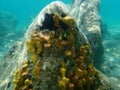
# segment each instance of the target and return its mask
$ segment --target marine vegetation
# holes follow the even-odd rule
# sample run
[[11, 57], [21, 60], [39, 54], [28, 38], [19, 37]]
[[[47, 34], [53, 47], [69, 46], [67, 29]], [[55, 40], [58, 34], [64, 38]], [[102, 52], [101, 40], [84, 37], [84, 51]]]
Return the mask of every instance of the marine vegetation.
[[47, 27], [39, 27], [34, 30], [33, 31], [30, 38], [26, 41], [27, 53], [28, 58], [24, 62], [21, 67], [18, 68], [14, 73], [14, 81], [13, 79], [14, 85], [14, 89], [12, 90], [95, 90], [100, 84], [99, 78], [98, 77], [98, 73], [93, 64], [91, 59], [92, 55], [92, 51], [90, 47], [88, 42], [86, 42], [82, 44], [79, 42], [79, 32], [77, 28], [76, 29], [76, 24], [75, 20], [71, 17], [67, 15], [63, 17], [57, 13], [51, 13], [53, 14], [49, 14], [53, 23], [52, 28], [50, 25], [50, 31], [47, 23]]

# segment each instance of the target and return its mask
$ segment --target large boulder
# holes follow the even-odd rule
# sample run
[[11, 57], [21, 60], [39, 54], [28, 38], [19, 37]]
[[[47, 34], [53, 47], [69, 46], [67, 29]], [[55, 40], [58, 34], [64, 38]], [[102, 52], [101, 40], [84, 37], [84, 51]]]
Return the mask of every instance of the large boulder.
[[98, 54], [98, 50], [101, 50], [102, 46], [101, 39], [101, 23], [98, 11], [99, 5], [99, 0], [74, 0], [74, 1], [70, 10], [67, 8], [65, 4], [59, 1], [53, 2], [48, 5], [42, 10], [31, 24], [28, 29], [23, 40], [21, 43], [17, 43], [8, 53], [4, 58], [0, 64], [0, 90], [114, 90], [111, 83], [108, 78], [104, 76], [101, 72], [96, 69], [93, 63], [95, 57], [101, 57], [102, 51]]

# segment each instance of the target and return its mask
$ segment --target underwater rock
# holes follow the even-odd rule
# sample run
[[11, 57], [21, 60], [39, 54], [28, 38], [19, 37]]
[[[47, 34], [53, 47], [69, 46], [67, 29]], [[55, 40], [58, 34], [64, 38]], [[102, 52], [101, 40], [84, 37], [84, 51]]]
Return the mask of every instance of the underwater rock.
[[96, 67], [99, 68], [103, 61], [100, 60], [102, 60], [101, 57], [102, 56], [104, 52], [102, 44], [101, 26], [101, 17], [99, 16], [99, 12], [100, 0], [91, 0], [93, 1], [87, 0], [83, 0], [77, 1], [79, 0], [74, 0], [74, 4], [72, 6], [72, 12], [71, 10], [70, 15], [74, 17], [76, 19], [77, 23], [77, 28], [78, 28], [80, 32], [84, 33], [85, 36], [88, 40], [90, 44], [91, 48], [93, 52], [93, 60], [95, 61], [93, 61]]
[[9, 43], [13, 43], [15, 40], [19, 40], [18, 39], [14, 37], [19, 36], [14, 33], [16, 33], [15, 30], [16, 32], [16, 27], [18, 23], [18, 21], [11, 13], [3, 11], [0, 11], [0, 41], [3, 43], [0, 43], [0, 49], [1, 53], [0, 54], [1, 54], [0, 58], [2, 58], [2, 55], [5, 53], [6, 49], [9, 49], [11, 44]]
[[[99, 0], [74, 0], [73, 4], [72, 5], [71, 11], [67, 8], [65, 4], [59, 1], [53, 2], [48, 5], [40, 12], [36, 18], [31, 24], [28, 29], [22, 42], [16, 44], [17, 48], [14, 49], [14, 45], [13, 47], [2, 61], [0, 65], [0, 76], [1, 74], [0, 81], [0, 90], [114, 90], [112, 87], [111, 82], [100, 72], [96, 69], [92, 61], [94, 55], [99, 51], [97, 51], [101, 46], [102, 48], [101, 37], [101, 33], [100, 20], [98, 12], [99, 4]], [[13, 55], [11, 51], [15, 52], [14, 53]], [[52, 24], [47, 24], [50, 23]]]

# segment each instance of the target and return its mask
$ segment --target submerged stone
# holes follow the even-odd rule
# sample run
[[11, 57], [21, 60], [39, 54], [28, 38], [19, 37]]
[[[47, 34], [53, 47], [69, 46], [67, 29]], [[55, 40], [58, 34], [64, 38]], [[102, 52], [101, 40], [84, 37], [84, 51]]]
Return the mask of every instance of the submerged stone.
[[[99, 0], [74, 0], [71, 10], [67, 9], [66, 5], [59, 1], [54, 2], [45, 7], [31, 24], [28, 29], [24, 39], [17, 49], [14, 55], [10, 54], [6, 59], [2, 61], [0, 70], [2, 76], [0, 78], [0, 89], [3, 90], [100, 90], [113, 90], [113, 88], [110, 82], [106, 82], [106, 81], [110, 81], [105, 77], [103, 77], [102, 73], [97, 70], [94, 65], [92, 61], [92, 60], [94, 56], [98, 51], [97, 51], [102, 45], [101, 41], [101, 37], [100, 20], [98, 12], [99, 4]], [[10, 86], [8, 81], [14, 81], [13, 80], [15, 81]], [[6, 64], [3, 68], [3, 65], [5, 60]], [[8, 89], [5, 88], [9, 85]], [[11, 57], [9, 60], [10, 55]], [[2, 72], [5, 71], [7, 72]]]

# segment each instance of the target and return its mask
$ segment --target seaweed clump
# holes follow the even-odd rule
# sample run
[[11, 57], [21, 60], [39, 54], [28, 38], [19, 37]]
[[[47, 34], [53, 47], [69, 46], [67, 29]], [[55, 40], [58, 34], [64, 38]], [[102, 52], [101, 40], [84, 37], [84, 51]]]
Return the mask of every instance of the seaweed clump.
[[50, 15], [50, 21], [52, 17], [52, 19], [54, 23], [52, 23], [55, 28], [55, 31], [52, 27], [50, 30], [45, 28], [41, 28], [44, 29], [40, 31], [38, 30], [34, 30], [33, 33], [30, 38], [26, 41], [27, 51], [27, 59], [28, 60], [23, 63], [22, 68], [17, 69], [15, 72], [14, 81], [15, 85], [14, 86], [14, 90], [64, 90], [96, 90], [97, 86], [99, 86], [98, 72], [96, 70], [92, 62], [91, 57], [91, 50], [89, 46], [88, 42], [84, 43], [81, 46], [79, 39], [79, 34], [77, 29], [76, 28], [76, 23], [74, 19], [72, 17], [68, 16], [62, 17], [57, 13], [53, 13]]

